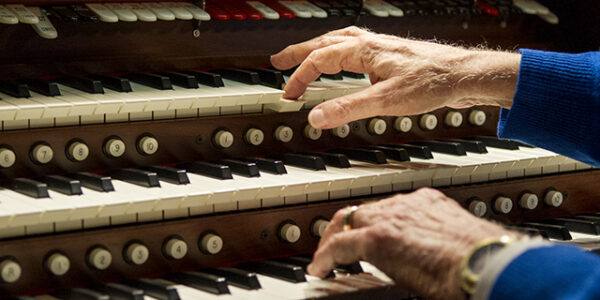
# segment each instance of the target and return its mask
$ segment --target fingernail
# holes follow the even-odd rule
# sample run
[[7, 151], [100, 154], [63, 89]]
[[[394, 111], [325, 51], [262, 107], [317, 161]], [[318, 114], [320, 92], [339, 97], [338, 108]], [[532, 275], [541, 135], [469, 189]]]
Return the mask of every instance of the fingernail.
[[319, 128], [319, 129], [326, 126], [327, 122], [327, 120], [326, 120], [323, 112], [322, 109], [318, 108], [317, 109], [313, 109], [309, 114], [308, 116], [308, 120], [311, 126], [315, 128]]

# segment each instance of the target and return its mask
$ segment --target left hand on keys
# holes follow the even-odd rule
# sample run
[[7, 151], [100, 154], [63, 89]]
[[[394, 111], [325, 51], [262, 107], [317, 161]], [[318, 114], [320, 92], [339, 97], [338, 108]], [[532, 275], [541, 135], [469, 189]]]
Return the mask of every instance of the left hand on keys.
[[399, 194], [390, 198], [360, 206], [351, 216], [351, 230], [343, 230], [344, 217], [348, 212], [344, 208], [335, 214], [323, 234], [313, 260], [308, 269], [310, 274], [321, 277], [327, 275], [331, 269], [340, 264], [347, 264], [361, 260], [369, 262], [387, 274], [398, 284], [428, 298], [462, 299], [466, 296], [461, 291], [459, 280], [460, 265], [463, 258], [477, 243], [486, 238], [507, 235], [517, 237], [519, 233], [507, 230], [496, 224], [477, 218], [464, 209], [454, 200], [432, 188], [423, 188], [409, 194]]

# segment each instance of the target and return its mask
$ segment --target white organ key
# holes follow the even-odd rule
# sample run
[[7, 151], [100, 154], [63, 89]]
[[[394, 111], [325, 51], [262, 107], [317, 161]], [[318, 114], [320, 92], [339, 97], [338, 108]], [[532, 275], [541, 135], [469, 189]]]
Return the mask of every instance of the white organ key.
[[259, 1], [246, 1], [246, 3], [261, 13], [265, 19], [269, 19], [274, 20], [281, 18], [277, 12], [266, 5]]
[[552, 12], [550, 12], [546, 14], [537, 14], [539, 18], [540, 18], [550, 24], [558, 24], [559, 22], [559, 17], [555, 14]]
[[309, 10], [312, 16], [312, 17], [319, 18], [327, 18], [327, 13], [326, 11], [311, 3], [307, 1], [295, 1], [299, 4], [305, 7]]
[[30, 24], [35, 24], [39, 22], [39, 18], [26, 7], [23, 5], [10, 4], [12, 5], [6, 5], [6, 8], [10, 10], [18, 19], [21, 23]]
[[98, 104], [92, 114], [110, 114], [120, 112], [123, 104], [130, 96], [126, 93], [119, 93], [108, 89], [104, 89], [104, 94], [94, 94], [88, 93], [81, 91], [68, 87], [62, 88], [62, 85], [60, 85], [61, 91], [79, 96], [93, 101]]
[[[17, 112], [19, 108], [16, 106], [12, 104], [4, 102], [5, 101], [0, 101], [0, 121], [10, 120], [14, 120]], [[2, 99], [1, 97], [0, 95], [0, 99]]]
[[122, 4], [118, 3], [105, 3], [104, 6], [111, 10], [118, 17], [119, 21], [128, 22], [134, 22], [138, 20], [138, 18], [136, 14], [128, 8]]
[[260, 282], [264, 292], [276, 297], [280, 297], [282, 299], [306, 299], [323, 297], [328, 295], [327, 291], [322, 289], [322, 286], [318, 286], [314, 288], [311, 288], [311, 282], [292, 283], [260, 274], [255, 274]]
[[38, 7], [30, 7], [29, 10], [38, 18], [38, 22], [30, 24], [32, 27], [40, 37], [47, 39], [54, 39], [58, 37], [58, 33], [56, 29], [51, 22], [47, 17], [43, 11]]
[[305, 103], [304, 101], [290, 100], [285, 99], [281, 98], [278, 102], [274, 103], [266, 104], [264, 106], [264, 111], [267, 112], [289, 112], [298, 111], [302, 108]]
[[367, 0], [363, 1], [363, 8], [367, 10], [370, 14], [375, 16], [378, 17], [389, 17], [390, 15], [389, 10], [385, 6], [380, 3], [380, 1], [372, 0]]
[[321, 78], [320, 81], [316, 81], [309, 84], [314, 87], [319, 87], [324, 89], [322, 95], [323, 100], [328, 100], [340, 97], [347, 94], [348, 85], [344, 83], [339, 80], [334, 80], [325, 78]]
[[43, 104], [46, 108], [43, 113], [41, 118], [59, 118], [68, 116], [73, 106], [73, 104], [61, 100], [60, 96], [56, 97], [49, 97], [39, 94], [30, 91], [31, 97], [27, 99]]
[[115, 191], [119, 195], [122, 202], [125, 202], [130, 204], [125, 214], [132, 214], [152, 211], [156, 203], [159, 199], [157, 193], [160, 188], [159, 187], [151, 188], [146, 188], [115, 179], [112, 179], [112, 181]]
[[378, 4], [388, 10], [389, 15], [395, 17], [402, 17], [405, 15], [404, 14], [403, 10], [385, 1], [381, 0], [378, 0], [376, 1], [380, 3]]
[[125, 214], [131, 204], [127, 201], [123, 201], [123, 197], [127, 197], [127, 193], [105, 192], [101, 192], [83, 187], [82, 188], [82, 192], [86, 200], [86, 204], [97, 207], [98, 211], [97, 217], [102, 217], [117, 216]]
[[235, 194], [235, 188], [230, 185], [228, 180], [221, 180], [195, 174], [188, 172], [188, 176], [190, 183], [185, 186], [186, 196], [181, 205], [181, 207], [185, 207], [194, 208], [203, 207], [208, 205], [212, 206], [213, 203], [227, 202]]
[[535, 10], [536, 14], [541, 15], [546, 15], [552, 12], [545, 6], [536, 1], [532, 0], [518, 0], [514, 2], [516, 6], [518, 2], [519, 3], [523, 3], [532, 9]]
[[81, 96], [85, 92], [78, 91], [60, 84], [57, 84], [61, 92], [61, 96], [56, 96], [51, 98], [68, 103], [72, 105], [69, 111], [68, 116], [73, 116], [92, 115], [96, 109], [99, 105], [98, 101], [94, 101]]
[[516, 7], [520, 8], [524, 13], [529, 14], [537, 14], [537, 11], [534, 5], [532, 5], [530, 1], [524, 0], [514, 0], [513, 3]]
[[163, 5], [160, 3], [144, 3], [144, 6], [154, 13], [159, 20], [168, 21], [172, 21], [176, 19], [175, 14]]
[[183, 186], [170, 183], [161, 180], [161, 188], [146, 188], [150, 192], [155, 194], [159, 199], [153, 208], [154, 211], [159, 211], [171, 209], [175, 209], [180, 208], [186, 196], [185, 189], [181, 187]]
[[104, 5], [99, 3], [86, 3], [85, 5], [98, 16], [101, 21], [109, 23], [115, 23], [119, 21], [119, 18], [117, 14], [116, 14], [110, 9]]
[[43, 113], [46, 108], [43, 104], [30, 100], [26, 98], [15, 98], [5, 94], [0, 93], [0, 97], [2, 101], [13, 105], [19, 109], [16, 112], [14, 119], [17, 120], [40, 119]]
[[137, 16], [138, 20], [145, 22], [153, 22], [157, 21], [157, 15], [140, 3], [125, 3], [121, 5], [130, 10]]
[[193, 15], [194, 19], [201, 21], [208, 21], [211, 19], [210, 14], [209, 14], [205, 11], [199, 7], [190, 3], [185, 2], [181, 2], [176, 4], [188, 10]]
[[174, 14], [176, 19], [185, 20], [192, 20], [194, 16], [193, 16], [191, 12], [183, 7], [179, 6], [174, 3], [170, 2], [161, 2], [160, 4], [164, 7], [168, 9]]
[[304, 18], [311, 18], [312, 16], [311, 9], [310, 11], [307, 7], [300, 3], [301, 1], [279, 1], [279, 3], [292, 11], [297, 16], [295, 17]]
[[0, 23], [5, 24], [18, 24], [19, 20], [15, 14], [10, 10], [5, 7], [4, 5], [0, 5]]

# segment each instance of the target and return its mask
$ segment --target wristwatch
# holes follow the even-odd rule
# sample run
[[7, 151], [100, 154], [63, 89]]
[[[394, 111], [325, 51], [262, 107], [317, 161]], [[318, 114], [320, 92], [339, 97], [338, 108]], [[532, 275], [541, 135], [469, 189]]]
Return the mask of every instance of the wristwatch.
[[510, 244], [514, 242], [513, 238], [507, 235], [484, 239], [475, 246], [463, 259], [461, 266], [461, 287], [467, 294], [471, 295], [475, 292], [476, 286], [485, 267], [495, 254]]

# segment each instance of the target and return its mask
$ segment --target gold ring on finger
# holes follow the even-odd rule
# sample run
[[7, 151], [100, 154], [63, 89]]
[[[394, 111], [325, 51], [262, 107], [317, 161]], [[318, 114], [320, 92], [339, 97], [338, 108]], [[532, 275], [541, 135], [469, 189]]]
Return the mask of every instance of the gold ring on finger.
[[352, 218], [355, 212], [356, 212], [358, 208], [359, 207], [355, 205], [346, 208], [346, 213], [344, 214], [343, 221], [343, 231], [347, 231], [352, 229]]

